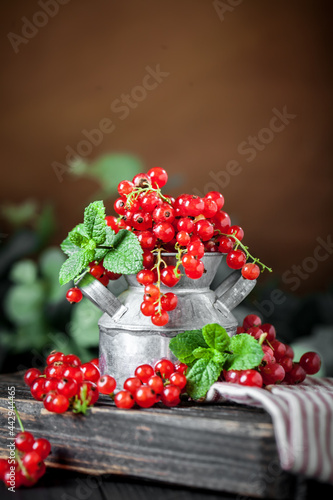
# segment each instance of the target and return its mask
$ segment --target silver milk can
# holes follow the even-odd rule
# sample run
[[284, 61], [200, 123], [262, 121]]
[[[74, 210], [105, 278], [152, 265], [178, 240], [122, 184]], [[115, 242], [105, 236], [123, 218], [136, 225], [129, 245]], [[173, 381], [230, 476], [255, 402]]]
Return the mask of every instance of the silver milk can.
[[[99, 346], [99, 359], [101, 374], [110, 374], [117, 380], [117, 389], [121, 389], [126, 378], [133, 376], [135, 370], [138, 365], [147, 363], [152, 365], [161, 358], [166, 357], [175, 361], [173, 354], [169, 349], [169, 340], [181, 332], [198, 329], [210, 323], [217, 323], [223, 326], [231, 337], [236, 333], [237, 322], [231, 311], [249, 294], [256, 284], [255, 280], [244, 280], [239, 271], [235, 271], [222, 282], [215, 291], [209, 289], [218, 267], [224, 256], [220, 253], [206, 253], [202, 259], [205, 269], [203, 276], [195, 281], [183, 274], [177, 285], [171, 288], [161, 285], [161, 293], [174, 292], [178, 298], [178, 304], [175, 310], [169, 312], [169, 323], [161, 328], [153, 325], [150, 318], [143, 315], [139, 309], [143, 299], [144, 287], [136, 281], [136, 275], [127, 275], [125, 278], [129, 286], [118, 298], [97, 280], [88, 280], [82, 279], [79, 286], [83, 294], [104, 312], [98, 323], [100, 335]], [[162, 256], [167, 265], [176, 265], [175, 253], [163, 253]], [[184, 270], [180, 267], [182, 274]]]

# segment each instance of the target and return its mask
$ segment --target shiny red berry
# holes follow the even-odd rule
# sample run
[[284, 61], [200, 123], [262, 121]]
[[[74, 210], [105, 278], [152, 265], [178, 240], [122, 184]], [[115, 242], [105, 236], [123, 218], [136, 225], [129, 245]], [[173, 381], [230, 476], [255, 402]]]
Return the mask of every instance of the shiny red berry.
[[178, 300], [177, 296], [173, 293], [169, 292], [169, 293], [164, 294], [161, 299], [161, 304], [164, 311], [170, 311], [174, 310], [177, 306]]
[[31, 450], [32, 450], [33, 446], [35, 440], [33, 435], [29, 432], [25, 431], [18, 433], [15, 438], [15, 445], [16, 449], [22, 452], [27, 452]]
[[24, 379], [25, 383], [29, 386], [31, 386], [35, 379], [39, 377], [41, 374], [40, 370], [39, 370], [36, 368], [30, 368], [25, 372]]
[[218, 210], [221, 210], [224, 204], [224, 198], [222, 194], [216, 191], [210, 191], [212, 192], [208, 192], [205, 196], [205, 199], [209, 199], [214, 201], [216, 203]]
[[109, 395], [113, 393], [116, 387], [116, 381], [113, 376], [107, 375], [102, 375], [97, 382], [97, 386], [99, 393]]
[[151, 376], [154, 375], [154, 371], [153, 367], [148, 364], [144, 364], [138, 366], [135, 371], [135, 376], [140, 379], [142, 383], [146, 383]]
[[160, 274], [160, 278], [162, 283], [168, 287], [172, 287], [176, 285], [180, 280], [180, 276], [178, 276], [179, 272], [176, 275], [175, 266], [168, 266], [164, 268]]
[[304, 369], [307, 374], [312, 375], [316, 373], [320, 370], [321, 364], [321, 360], [319, 356], [316, 352], [305, 352], [307, 353], [303, 354], [300, 360], [300, 366]]
[[167, 172], [163, 169], [159, 167], [154, 167], [148, 171], [148, 174], [151, 180], [152, 186], [156, 188], [157, 187], [161, 188], [166, 184], [168, 180], [168, 176]]
[[134, 395], [135, 402], [141, 407], [144, 408], [148, 408], [154, 405], [156, 401], [156, 396], [155, 392], [150, 386], [146, 386], [142, 385], [136, 391]]
[[151, 316], [151, 322], [156, 326], [164, 326], [167, 324], [169, 320], [169, 316], [167, 312], [162, 310], [161, 313], [157, 313]]
[[66, 299], [71, 303], [77, 303], [81, 301], [83, 296], [81, 290], [77, 289], [79, 288], [74, 287], [69, 289], [66, 294]]
[[130, 392], [130, 393], [134, 395], [136, 391], [142, 384], [142, 382], [138, 377], [134, 376], [135, 377], [130, 377], [125, 380], [124, 385], [124, 390], [126, 390]]
[[254, 263], [247, 263], [245, 264], [244, 264], [241, 271], [243, 278], [250, 280], [254, 280], [257, 279], [260, 274], [260, 269], [258, 265]]
[[125, 409], [129, 409], [133, 407], [135, 403], [134, 397], [133, 396], [130, 392], [125, 390], [121, 390], [115, 395], [114, 400], [115, 403], [118, 408]]

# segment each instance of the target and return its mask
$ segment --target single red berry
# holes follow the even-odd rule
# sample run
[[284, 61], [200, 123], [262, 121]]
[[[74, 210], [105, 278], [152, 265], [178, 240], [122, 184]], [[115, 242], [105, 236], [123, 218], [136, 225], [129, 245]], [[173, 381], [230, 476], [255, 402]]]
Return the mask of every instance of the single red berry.
[[175, 371], [185, 375], [188, 368], [188, 366], [184, 363], [179, 362], [175, 364]]
[[153, 212], [152, 217], [153, 215], [153, 220], [157, 223], [167, 222], [171, 223], [174, 221], [175, 217], [175, 211], [173, 207], [167, 203], [162, 203], [162, 205], [158, 206]]
[[99, 369], [99, 358], [92, 358], [94, 359], [90, 360], [90, 364], [91, 363]]
[[119, 228], [118, 224], [117, 219], [115, 216], [107, 216], [105, 217], [106, 223], [116, 234], [119, 232]]
[[78, 384], [76, 380], [71, 378], [63, 378], [58, 381], [57, 387], [56, 389], [58, 393], [63, 395], [65, 396], [69, 399], [75, 396], [77, 392], [78, 388]]
[[54, 377], [50, 377], [52, 378], [46, 378], [44, 384], [45, 393], [52, 391], [56, 391], [57, 389], [58, 383], [61, 379]]
[[223, 375], [226, 382], [235, 383], [239, 383], [239, 379], [242, 372], [239, 370], [223, 370]]
[[189, 233], [188, 233], [184, 231], [181, 231], [177, 233], [176, 239], [180, 246], [187, 246], [190, 242], [191, 239]]
[[274, 363], [272, 364], [266, 364], [265, 366], [261, 366], [260, 368], [260, 372], [262, 376], [263, 382], [265, 385], [276, 384], [282, 382], [285, 377], [285, 371], [282, 366], [278, 363]]
[[153, 271], [149, 270], [142, 270], [137, 273], [136, 278], [139, 284], [146, 285], [153, 284], [155, 280], [155, 275]]
[[56, 362], [64, 362], [65, 355], [63, 353], [54, 351], [50, 353], [50, 354], [46, 359], [46, 364], [48, 365], [52, 364]]
[[199, 220], [195, 225], [195, 229], [196, 233], [201, 239], [203, 241], [207, 241], [213, 236], [214, 232], [214, 227], [208, 220], [202, 219], [204, 220]]
[[84, 380], [84, 375], [82, 371], [81, 372], [80, 367], [70, 366], [64, 366], [62, 374], [62, 377], [66, 378], [70, 378], [74, 379], [79, 383], [83, 382]]
[[260, 337], [263, 333], [262, 329], [258, 327], [250, 327], [247, 331], [248, 334], [252, 336], [257, 340], [259, 340]]
[[141, 380], [138, 377], [134, 376], [135, 377], [130, 377], [125, 380], [124, 385], [124, 390], [128, 391], [133, 395], [134, 395], [136, 391], [142, 384]]
[[279, 363], [284, 369], [286, 373], [288, 373], [292, 370], [293, 366], [293, 362], [291, 358], [287, 356], [285, 356], [280, 359], [279, 358]]
[[149, 250], [153, 250], [155, 246], [157, 238], [156, 237], [151, 231], [145, 230], [146, 231], [141, 231], [137, 233], [136, 234], [139, 242], [142, 248], [142, 249]]
[[271, 324], [267, 323], [265, 323], [260, 326], [264, 333], [267, 333], [266, 341], [272, 342], [276, 337], [276, 332], [275, 327]]
[[176, 371], [177, 372], [172, 373], [169, 378], [170, 383], [182, 389], [186, 386], [187, 381], [185, 375], [182, 374]]
[[155, 192], [149, 192], [145, 194], [144, 195], [141, 200], [141, 204], [142, 210], [148, 213], [152, 213], [155, 209], [155, 208], [159, 206], [163, 203], [161, 199]]
[[185, 270], [190, 271], [195, 271], [197, 267], [198, 259], [192, 254], [185, 254], [182, 258], [182, 264]]
[[24, 379], [25, 383], [29, 386], [31, 386], [34, 380], [40, 376], [41, 374], [40, 370], [39, 370], [36, 368], [30, 368], [25, 372]]
[[261, 375], [258, 371], [251, 369], [247, 370], [242, 370], [240, 375], [239, 378], [238, 383], [241, 385], [256, 387], [257, 387], [261, 388], [263, 384], [263, 379]]
[[169, 316], [167, 312], [162, 310], [161, 313], [157, 313], [151, 316], [151, 322], [156, 326], [160, 326], [158, 327], [164, 326], [168, 323], [169, 319]]
[[97, 382], [97, 386], [99, 393], [105, 394], [109, 395], [113, 393], [116, 387], [116, 381], [113, 376], [107, 375], [102, 375]]
[[71, 303], [77, 303], [81, 301], [83, 296], [81, 290], [77, 289], [79, 288], [74, 287], [69, 289], [66, 294], [66, 299]]
[[100, 278], [104, 275], [105, 271], [105, 269], [102, 265], [98, 264], [91, 263], [89, 266], [90, 268], [89, 273], [96, 278]]
[[101, 277], [96, 279], [101, 283], [103, 284], [101, 285], [107, 286], [109, 282], [109, 279], [107, 275], [105, 274]]
[[187, 217], [183, 218], [180, 218], [177, 223], [177, 230], [180, 231], [184, 231], [188, 233], [192, 233], [194, 230], [194, 224], [193, 220]]
[[136, 174], [132, 181], [135, 186], [137, 187], [144, 188], [149, 187], [151, 180], [148, 174], [142, 173]]
[[178, 300], [177, 296], [173, 293], [169, 292], [169, 293], [164, 294], [161, 299], [161, 305], [164, 311], [170, 311], [174, 310], [177, 306]]
[[44, 372], [46, 376], [46, 378], [50, 378], [54, 377], [56, 378], [60, 378], [63, 376], [63, 372], [66, 367], [65, 363], [60, 362], [56, 362], [51, 364], [46, 367]]
[[81, 402], [82, 403], [86, 401], [87, 401], [89, 406], [91, 406], [95, 404], [99, 397], [99, 392], [96, 384], [92, 382], [88, 381], [83, 381], [85, 382], [79, 383], [77, 396]]
[[165, 386], [161, 395], [161, 399], [164, 405], [171, 407], [173, 406], [177, 406], [180, 402], [180, 395], [181, 391], [180, 388], [172, 384], [168, 384], [170, 385]]
[[195, 195], [194, 195], [185, 199], [184, 203], [182, 205], [182, 213], [186, 216], [196, 217], [202, 214], [202, 213], [205, 209], [205, 204], [203, 199]]
[[140, 309], [143, 315], [148, 317], [153, 315], [155, 312], [155, 306], [153, 302], [149, 301], [143, 301], [140, 306]]
[[155, 393], [155, 397], [160, 396], [164, 388], [164, 384], [162, 378], [157, 375], [154, 375], [148, 379], [147, 384]]
[[200, 241], [192, 241], [187, 247], [187, 251], [189, 255], [192, 255], [198, 259], [201, 259], [204, 255], [205, 248], [203, 243]]
[[205, 199], [212, 200], [216, 203], [218, 210], [221, 210], [224, 204], [224, 198], [222, 194], [216, 191], [210, 191], [212, 192], [208, 192], [205, 196]]
[[81, 361], [79, 357], [77, 355], [71, 354], [67, 354], [69, 355], [64, 356], [63, 361], [66, 364], [72, 366], [77, 367], [81, 365]]
[[67, 397], [62, 394], [58, 394], [54, 393], [52, 391], [48, 393], [47, 394], [44, 401], [44, 405], [47, 410], [51, 412], [58, 413], [58, 414], [66, 412], [69, 406], [69, 401], [68, 397]]
[[143, 255], [143, 265], [145, 269], [151, 269], [154, 267], [155, 263], [155, 257], [153, 253], [149, 250], [144, 250]]
[[146, 383], [151, 376], [154, 375], [154, 369], [148, 364], [144, 364], [138, 366], [135, 371], [135, 376], [140, 379], [142, 383]]
[[158, 222], [153, 228], [153, 232], [157, 239], [161, 240], [162, 242], [167, 243], [171, 241], [174, 237], [175, 233], [175, 230], [171, 223], [167, 222]]
[[234, 236], [240, 241], [242, 240], [244, 236], [244, 232], [242, 228], [240, 226], [236, 225], [231, 225], [226, 231], [227, 234], [231, 236], [231, 238], [231, 240], [235, 241], [235, 240], [232, 236]]
[[115, 273], [107, 270], [105, 272], [105, 277], [109, 279], [107, 280], [111, 280], [113, 281], [117, 280], [123, 275], [119, 273]]
[[28, 452], [32, 450], [33, 446], [35, 440], [33, 435], [29, 432], [25, 431], [18, 433], [15, 438], [15, 445], [16, 449], [22, 452]]
[[165, 379], [169, 379], [170, 375], [175, 372], [175, 367], [172, 361], [168, 359], [164, 358], [155, 363], [154, 370], [156, 374], [161, 376]]
[[152, 186], [156, 188], [157, 187], [161, 188], [166, 184], [168, 180], [168, 176], [167, 172], [163, 169], [159, 167], [154, 167], [148, 171], [148, 174], [151, 180]]
[[221, 210], [217, 212], [217, 213], [213, 218], [212, 220], [214, 224], [216, 230], [220, 230], [224, 234], [228, 227], [229, 228], [231, 224], [231, 220], [229, 215], [225, 212]]
[[135, 188], [134, 183], [130, 181], [126, 180], [122, 181], [118, 184], [118, 192], [120, 195], [121, 196], [130, 194]]
[[[180, 276], [176, 275], [176, 267], [174, 266], [168, 266], [164, 268], [160, 274], [160, 278], [163, 284], [169, 287], [172, 287], [176, 285], [180, 280]], [[179, 274], [179, 270], [178, 272], [177, 274]]]
[[305, 380], [306, 376], [306, 372], [305, 371], [299, 363], [294, 362], [292, 368], [286, 375], [286, 382], [290, 384], [297, 384], [301, 383]]
[[260, 326], [262, 330], [265, 331], [262, 325], [261, 327], [261, 321], [260, 317], [254, 314], [250, 314], [246, 316], [243, 321], [243, 328], [246, 330], [251, 327], [255, 326]]
[[126, 210], [125, 203], [126, 205], [126, 199], [122, 197], [121, 197], [117, 199], [116, 200], [114, 203], [114, 211], [120, 215], [124, 215]]
[[237, 327], [236, 332], [236, 334], [245, 333], [246, 333], [246, 330], [242, 327], [238, 326], [240, 327]]
[[218, 250], [220, 253], [227, 254], [233, 249], [234, 245], [234, 243], [229, 237], [225, 236], [219, 236], [216, 241], [216, 242], [218, 246]]
[[154, 405], [156, 401], [156, 395], [154, 391], [151, 387], [142, 385], [142, 386], [137, 389], [134, 395], [135, 402], [141, 407], [146, 408], [148, 408]]
[[34, 380], [30, 388], [31, 392], [31, 394], [34, 398], [35, 399], [39, 401], [42, 401], [45, 396], [45, 388], [44, 386], [45, 382], [45, 378], [41, 377], [38, 377], [38, 378]]
[[51, 445], [49, 441], [47, 439], [43, 438], [39, 438], [34, 441], [32, 448], [34, 451], [38, 453], [42, 460], [44, 460], [47, 458], [51, 451]]
[[246, 257], [245, 253], [241, 250], [232, 250], [227, 254], [226, 261], [227, 265], [232, 269], [241, 269], [246, 262]]
[[130, 392], [125, 390], [121, 390], [115, 395], [114, 400], [115, 403], [118, 408], [125, 409], [129, 409], [133, 407], [135, 403], [134, 397], [133, 396]]
[[132, 225], [134, 229], [143, 231], [147, 230], [152, 227], [152, 218], [150, 214], [149, 213], [141, 212], [137, 212], [133, 214], [131, 226]]
[[290, 357], [292, 360], [294, 357], [294, 352], [291, 346], [286, 344], [285, 343], [286, 351], [286, 356]]
[[204, 201], [205, 207], [203, 213], [204, 217], [207, 219], [214, 217], [218, 211], [218, 206], [216, 202], [213, 199], [204, 197]]
[[307, 353], [303, 354], [300, 360], [300, 365], [304, 370], [307, 374], [312, 375], [316, 373], [320, 370], [321, 364], [321, 360], [319, 356], [316, 352], [305, 352]]
[[286, 355], [286, 347], [283, 343], [278, 341], [279, 340], [273, 340], [269, 342], [274, 352], [274, 356], [278, 362]]
[[84, 375], [84, 380], [87, 380], [96, 383], [100, 377], [100, 372], [98, 368], [94, 365], [93, 364], [88, 362], [81, 365], [80, 368], [81, 370]]
[[241, 271], [243, 278], [250, 280], [254, 280], [257, 279], [260, 274], [260, 269], [258, 265], [253, 263], [246, 263], [248, 264], [244, 264]]
[[196, 264], [196, 266], [194, 270], [185, 269], [185, 272], [186, 276], [192, 279], [197, 279], [201, 278], [204, 272], [205, 271], [203, 262], [199, 260], [198, 260]]
[[160, 289], [155, 285], [146, 285], [145, 288], [144, 300], [147, 301], [155, 302], [160, 296]]
[[35, 451], [30, 451], [24, 455], [22, 462], [26, 470], [29, 475], [35, 473], [41, 468], [42, 464], [42, 460], [39, 454]]

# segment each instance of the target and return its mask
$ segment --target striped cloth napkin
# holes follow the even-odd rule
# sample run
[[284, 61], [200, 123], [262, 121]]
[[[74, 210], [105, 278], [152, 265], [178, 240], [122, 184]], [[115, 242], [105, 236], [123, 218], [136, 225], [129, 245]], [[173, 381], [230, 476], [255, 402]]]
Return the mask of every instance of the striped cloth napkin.
[[326, 482], [333, 482], [333, 378], [315, 378], [307, 377], [303, 383], [298, 385], [274, 385], [268, 386], [264, 389], [244, 386], [223, 382], [217, 382], [213, 384], [207, 394], [206, 401], [218, 403], [230, 400], [237, 403], [264, 408], [272, 417], [279, 456], [282, 468], [296, 474], [300, 474]]

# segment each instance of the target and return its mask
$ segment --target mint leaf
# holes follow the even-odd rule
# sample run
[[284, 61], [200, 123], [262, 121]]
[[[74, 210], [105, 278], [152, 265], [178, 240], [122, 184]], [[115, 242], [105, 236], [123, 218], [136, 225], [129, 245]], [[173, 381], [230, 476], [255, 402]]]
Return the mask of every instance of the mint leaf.
[[207, 344], [212, 348], [218, 351], [222, 352], [228, 349], [230, 342], [230, 338], [227, 333], [227, 331], [220, 325], [215, 323], [213, 324], [209, 324], [203, 327], [202, 332], [204, 338]]
[[261, 347], [257, 340], [253, 337], [245, 333], [246, 334], [238, 334], [232, 337], [230, 341], [229, 350], [233, 352], [233, 354], [229, 354], [226, 362], [224, 368], [228, 370], [240, 370], [251, 369], [257, 367], [260, 363], [264, 355]]
[[228, 354], [222, 353], [218, 351], [215, 348], [214, 352], [214, 356], [213, 354], [212, 360], [216, 363], [223, 365], [225, 362], [228, 356]]
[[214, 350], [210, 348], [207, 348], [199, 347], [193, 350], [193, 356], [198, 359], [202, 359], [209, 360], [213, 358], [214, 354]]
[[142, 269], [142, 249], [136, 236], [132, 232], [122, 229], [114, 236], [113, 247], [107, 254], [104, 259], [103, 264], [106, 269], [112, 272], [122, 274], [134, 274]]
[[89, 240], [84, 236], [77, 231], [73, 230], [75, 231], [71, 231], [68, 236], [70, 241], [74, 245], [78, 247], [82, 247], [86, 244], [87, 244]]
[[94, 258], [94, 251], [90, 250], [84, 250], [82, 249], [75, 253], [74, 253], [65, 261], [60, 270], [59, 279], [60, 284], [62, 285], [72, 280], [84, 270], [87, 266]]
[[190, 397], [194, 399], [198, 399], [204, 397], [211, 386], [218, 378], [220, 374], [222, 369], [222, 363], [217, 363], [212, 360], [199, 359], [188, 372], [186, 375], [187, 381], [186, 390]]
[[194, 350], [200, 347], [207, 349], [208, 347], [203, 337], [201, 330], [194, 330], [192, 331], [187, 331], [179, 334], [175, 337], [170, 340], [169, 347], [172, 352], [180, 362], [190, 365], [197, 359], [193, 353]]
[[89, 238], [94, 240], [97, 245], [101, 244], [105, 241], [106, 229], [105, 213], [105, 209], [104, 205], [102, 201], [96, 201], [88, 205], [85, 210], [84, 215], [84, 227], [86, 231]]
[[74, 253], [78, 252], [81, 248], [72, 242], [71, 235], [73, 233], [79, 233], [83, 237], [87, 239], [88, 239], [88, 236], [84, 228], [84, 224], [79, 224], [69, 233], [67, 237], [61, 244], [61, 248], [66, 255], [70, 256]]

